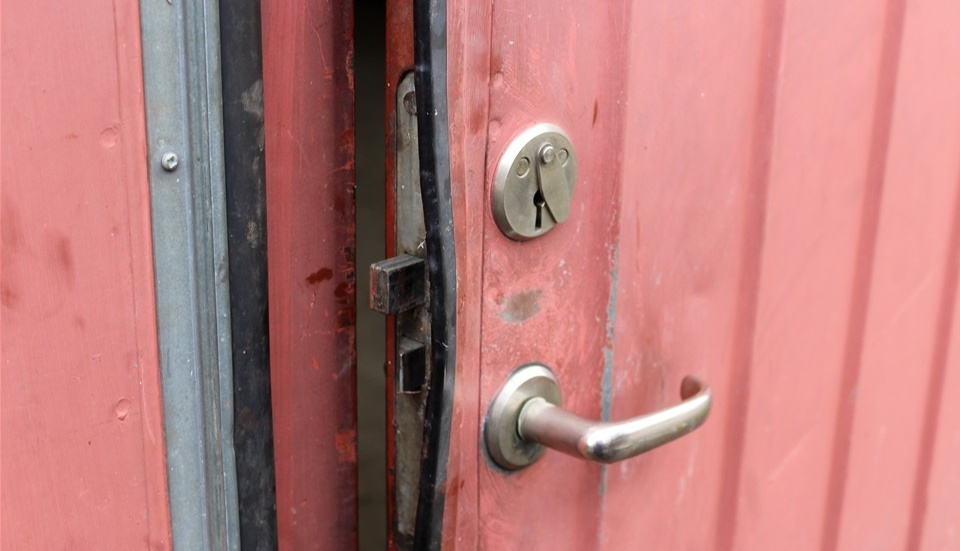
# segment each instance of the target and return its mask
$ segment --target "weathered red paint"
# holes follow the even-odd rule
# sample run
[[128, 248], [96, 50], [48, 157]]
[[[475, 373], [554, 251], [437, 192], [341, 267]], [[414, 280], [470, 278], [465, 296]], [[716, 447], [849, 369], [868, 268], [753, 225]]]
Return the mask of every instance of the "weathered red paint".
[[[610, 549], [770, 549], [951, 548], [959, 542], [960, 435], [956, 424], [960, 379], [957, 284], [960, 259], [960, 77], [941, 69], [960, 62], [960, 8], [942, 0], [895, 0], [871, 5], [759, 0], [749, 2], [613, 5], [588, 3], [450, 2], [448, 15], [451, 154], [458, 243], [458, 368], [445, 538], [450, 549]], [[604, 469], [551, 452], [528, 470], [508, 475], [490, 468], [477, 443], [485, 407], [512, 368], [535, 359], [556, 368], [569, 409], [598, 419], [608, 399], [611, 419], [624, 418], [675, 403], [682, 376], [697, 374], [713, 386], [716, 406], [706, 425], [697, 432], [650, 454]], [[527, 124], [553, 122], [569, 131], [581, 167], [570, 220], [542, 238], [519, 245], [501, 236], [488, 212], [491, 175], [507, 142]], [[517, 297], [537, 303], [515, 316]]]
[[346, 2], [269, 1], [262, 2], [267, 213], [271, 373], [277, 492], [278, 539], [281, 549], [351, 549], [357, 545], [356, 465], [355, 246], [354, 197], [353, 28], [352, 3]]
[[447, 3], [448, 37], [448, 119], [450, 135], [450, 164], [457, 260], [457, 353], [450, 458], [448, 466], [443, 538], [444, 549], [476, 549], [485, 530], [481, 520], [479, 470], [486, 468], [479, 446], [482, 417], [480, 392], [481, 324], [483, 288], [483, 252], [484, 224], [493, 224], [486, 209], [487, 131], [490, 108], [489, 80], [491, 59], [491, 21], [493, 6], [488, 2], [456, 2]]
[[[930, 431], [934, 434], [923, 457], [926, 468], [918, 482], [927, 482], [915, 488], [914, 501], [919, 503], [920, 516], [913, 515], [911, 529], [920, 531], [919, 540], [921, 549], [948, 549], [960, 546], [960, 531], [956, 530], [957, 512], [960, 508], [960, 471], [957, 467], [960, 462], [960, 425], [956, 421], [960, 416], [960, 370], [947, 367], [960, 365], [960, 294], [954, 288], [954, 299], [952, 313], [945, 308], [943, 316], [952, 316], [949, 333], [942, 337], [950, 342], [942, 344], [938, 342], [934, 357], [939, 370], [943, 370], [942, 377], [936, 377], [943, 383], [940, 389], [931, 388], [931, 394], [938, 396], [930, 402], [938, 411]], [[953, 267], [955, 279], [960, 279], [960, 259], [955, 257]], [[918, 538], [911, 537], [910, 544], [914, 543]]]
[[[488, 404], [512, 370], [524, 363], [539, 361], [554, 369], [565, 391], [565, 407], [589, 418], [601, 418], [600, 382], [603, 378], [610, 335], [610, 289], [617, 256], [617, 220], [623, 108], [627, 60], [624, 44], [627, 27], [621, 23], [628, 16], [625, 5], [519, 5], [521, 17], [499, 2], [493, 6], [488, 123], [486, 173], [493, 174], [501, 153], [513, 138], [534, 121], [554, 122], [566, 130], [577, 153], [578, 179], [570, 220], [539, 239], [523, 243], [512, 241], [499, 232], [486, 206], [483, 221], [483, 279], [480, 359], [480, 404]], [[509, 477], [483, 464], [479, 470], [480, 547], [494, 548], [506, 541], [519, 548], [584, 549], [596, 547], [596, 511], [602, 510], [602, 468], [552, 453], [535, 466]], [[539, 295], [537, 314], [521, 322], [513, 318], [509, 305], [514, 297], [532, 293]], [[550, 514], [529, 520], [533, 525], [514, 521], [541, 507], [545, 496], [528, 488], [548, 488], [551, 503], [572, 505], [552, 507]], [[550, 19], [557, 32], [529, 33], [531, 20]]]
[[[926, 503], [922, 495], [930, 489], [928, 475], [933, 457], [928, 451], [938, 431], [955, 431], [956, 422], [937, 425], [939, 397], [948, 369], [960, 370], [960, 363], [945, 364], [952, 324], [960, 322], [951, 316], [958, 286], [957, 264], [960, 259], [960, 115], [955, 99], [960, 96], [960, 74], [941, 75], [932, 57], [960, 63], [960, 40], [955, 30], [960, 21], [960, 7], [953, 3], [924, 1], [908, 3], [905, 8], [892, 4], [888, 17], [888, 41], [894, 31], [901, 35], [890, 85], [889, 137], [886, 154], [879, 169], [882, 182], [871, 277], [864, 280], [870, 292], [852, 414], [847, 465], [842, 477], [844, 488], [837, 543], [841, 550], [881, 546], [916, 550], [921, 543]], [[944, 525], [929, 527], [946, 534], [952, 525], [955, 546], [960, 545], [960, 510], [953, 508], [953, 520]]]
[[4, 3], [2, 25], [2, 143], [2, 333], [2, 399], [3, 529], [0, 544], [5, 549], [167, 549], [171, 546], [159, 373], [138, 3], [92, 0], [78, 5], [49, 1]]

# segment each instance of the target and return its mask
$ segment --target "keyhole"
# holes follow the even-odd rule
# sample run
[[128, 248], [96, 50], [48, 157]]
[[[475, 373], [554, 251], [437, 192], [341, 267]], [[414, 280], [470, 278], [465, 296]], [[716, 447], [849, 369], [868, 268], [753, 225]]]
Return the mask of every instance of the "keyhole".
[[545, 205], [545, 200], [539, 188], [535, 193], [533, 198], [533, 202], [536, 208], [535, 229], [538, 231], [542, 229], [542, 216], [543, 208]]

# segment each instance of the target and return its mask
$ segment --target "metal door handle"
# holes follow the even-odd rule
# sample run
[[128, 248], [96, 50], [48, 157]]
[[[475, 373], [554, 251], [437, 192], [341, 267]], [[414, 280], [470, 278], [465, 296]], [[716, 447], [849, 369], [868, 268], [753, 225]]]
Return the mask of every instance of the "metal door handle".
[[605, 463], [620, 461], [646, 452], [691, 432], [705, 421], [711, 408], [712, 396], [710, 388], [697, 378], [687, 376], [681, 383], [681, 403], [653, 413], [618, 422], [597, 422], [588, 420], [561, 408], [562, 398], [558, 382], [552, 371], [544, 365], [532, 364], [521, 367], [513, 373], [490, 405], [485, 423], [484, 434], [487, 450], [493, 460], [503, 468], [513, 470], [526, 466], [537, 460], [548, 447], [579, 458]]

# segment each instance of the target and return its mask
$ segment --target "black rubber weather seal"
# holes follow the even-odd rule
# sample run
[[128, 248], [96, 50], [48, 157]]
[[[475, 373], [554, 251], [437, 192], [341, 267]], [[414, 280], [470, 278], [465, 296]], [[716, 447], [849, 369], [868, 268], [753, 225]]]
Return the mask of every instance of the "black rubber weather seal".
[[260, 0], [232, 0], [220, 3], [221, 70], [223, 102], [225, 181], [229, 260], [229, 279], [233, 367], [234, 437], [237, 476], [240, 544], [243, 551], [272, 551], [277, 549], [276, 492], [275, 488], [268, 336], [267, 271], [261, 32]]
[[420, 181], [426, 232], [426, 241], [430, 295], [432, 362], [425, 416], [419, 495], [413, 549], [420, 550], [440, 550], [441, 543], [454, 388], [456, 348], [456, 281], [453, 212], [450, 175], [446, 72], [447, 52], [446, 21], [446, 2], [442, 0], [414, 0], [414, 42]]

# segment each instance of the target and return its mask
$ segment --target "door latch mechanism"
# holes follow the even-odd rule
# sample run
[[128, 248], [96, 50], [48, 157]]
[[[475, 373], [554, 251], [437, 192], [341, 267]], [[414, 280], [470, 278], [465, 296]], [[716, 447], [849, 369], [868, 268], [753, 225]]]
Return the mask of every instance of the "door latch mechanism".
[[396, 256], [370, 265], [370, 308], [389, 316], [388, 327], [392, 349], [387, 351], [392, 366], [393, 392], [388, 407], [392, 407], [389, 439], [394, 449], [392, 460], [394, 507], [391, 522], [397, 549], [412, 549], [415, 532], [425, 415], [431, 370], [431, 324], [429, 298], [430, 284], [427, 267], [426, 228], [422, 203], [418, 151], [418, 134], [414, 75], [411, 71], [398, 83], [396, 101], [395, 163], [396, 171], [392, 192], [394, 205], [394, 241], [389, 248]]

